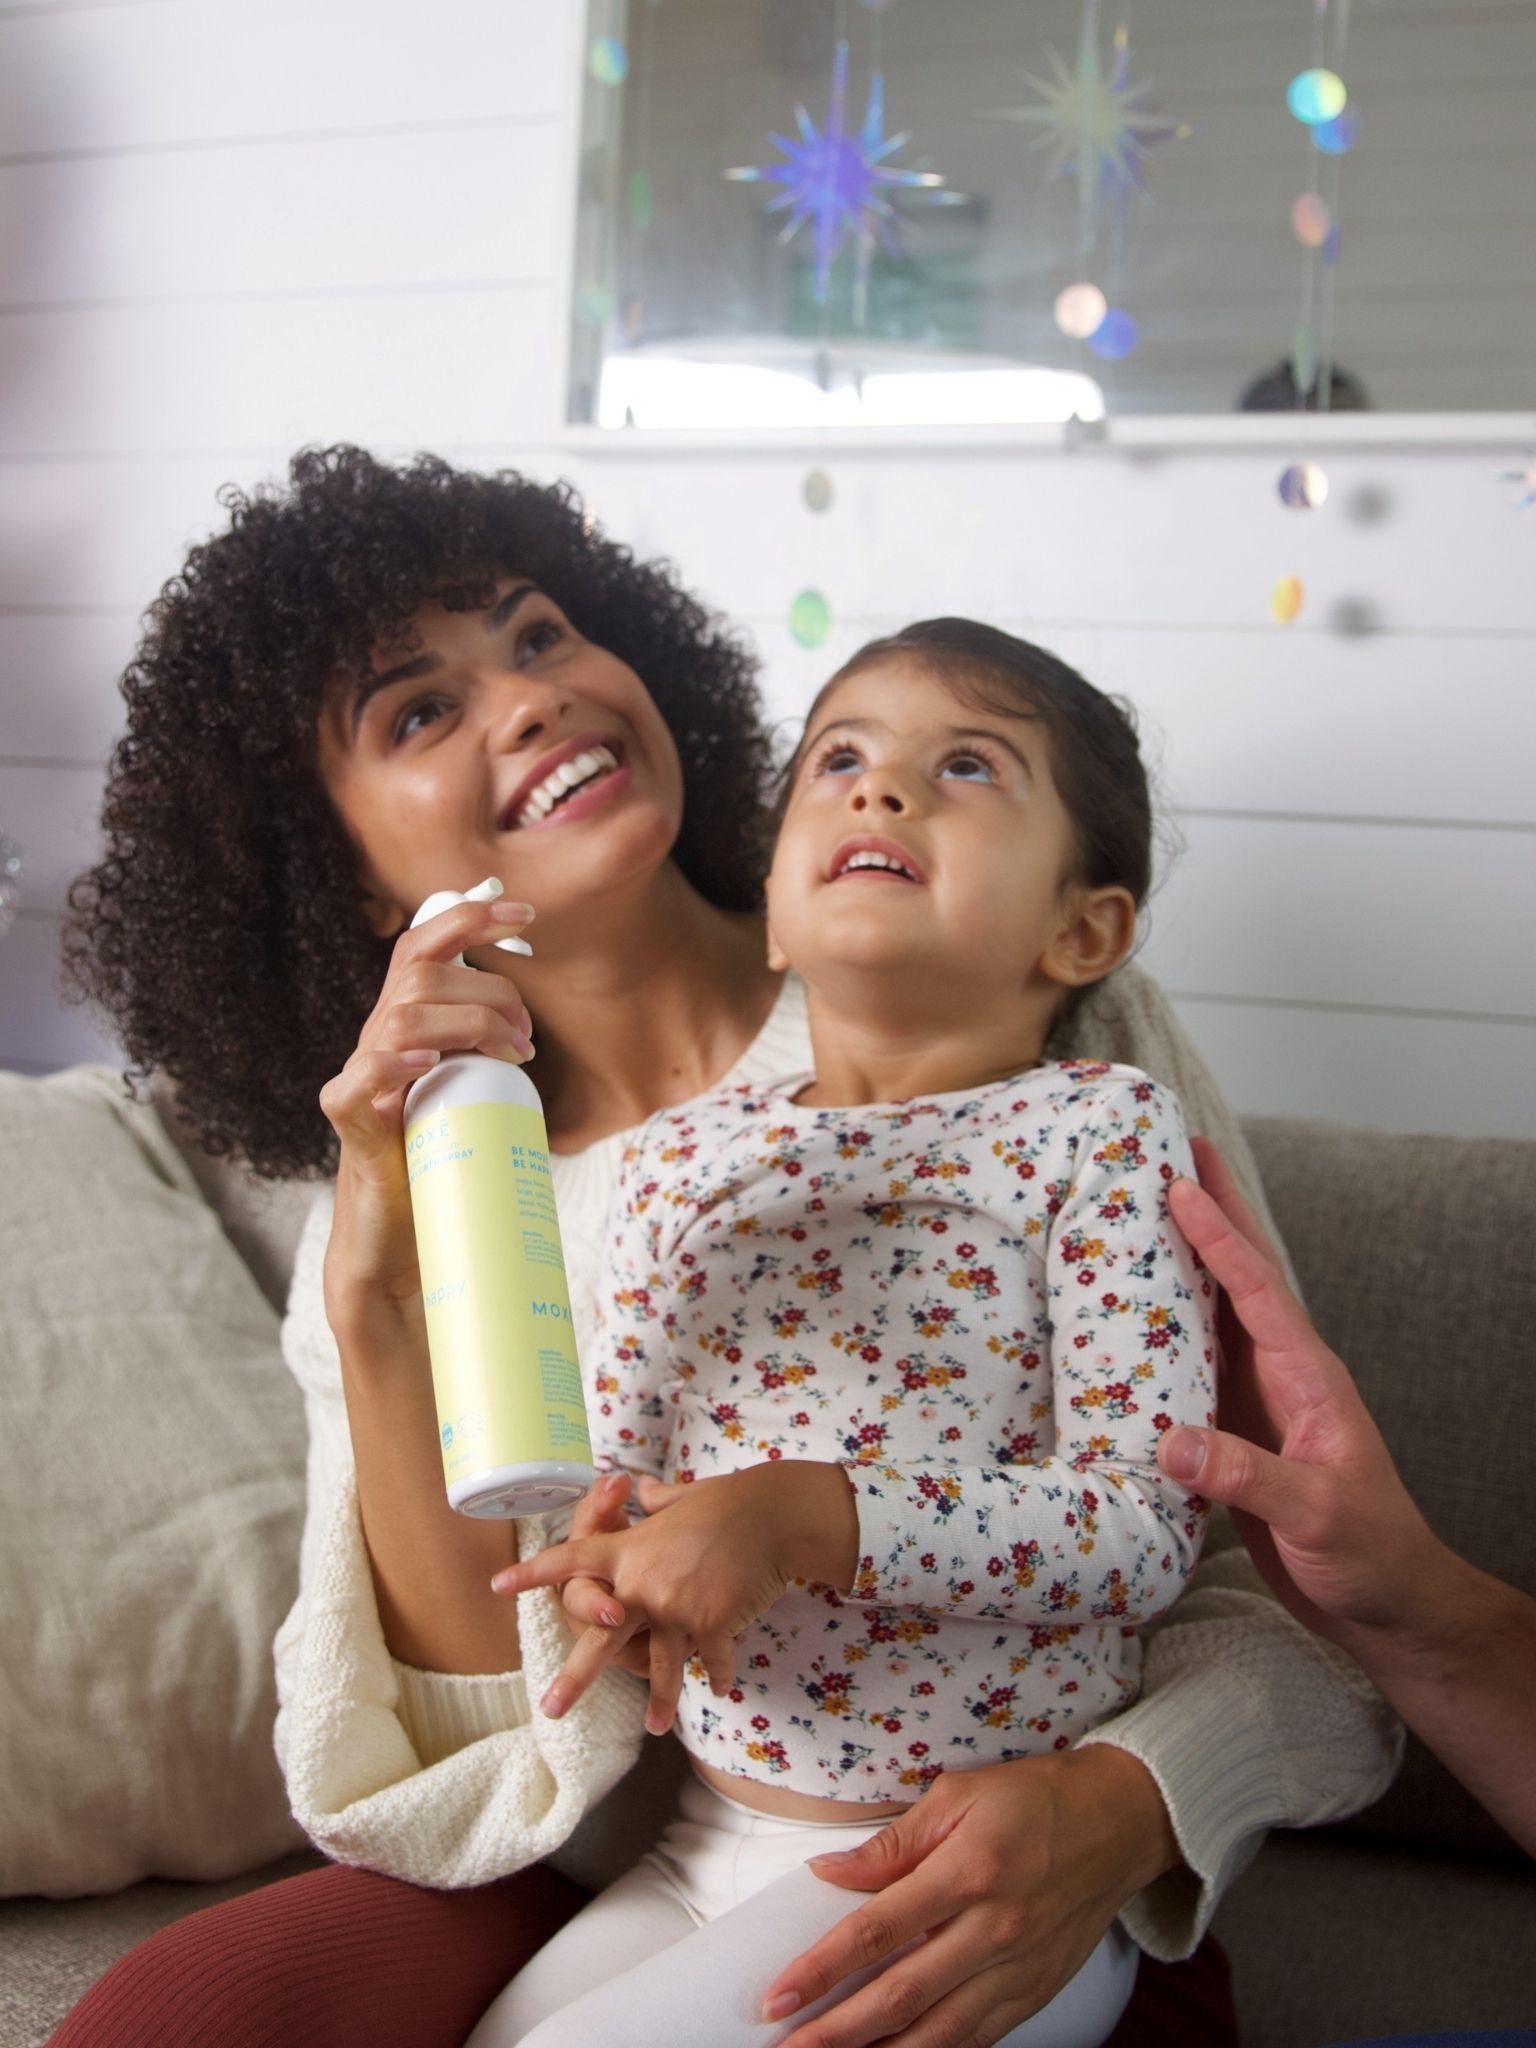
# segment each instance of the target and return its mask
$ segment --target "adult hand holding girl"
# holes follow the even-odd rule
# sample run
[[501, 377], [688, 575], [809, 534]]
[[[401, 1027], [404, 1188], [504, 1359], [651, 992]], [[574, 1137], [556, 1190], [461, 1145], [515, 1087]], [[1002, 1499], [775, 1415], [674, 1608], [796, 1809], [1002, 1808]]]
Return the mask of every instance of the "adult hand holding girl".
[[1224, 1290], [1222, 1429], [1177, 1429], [1162, 1438], [1158, 1458], [1170, 1475], [1231, 1508], [1250, 1551], [1277, 1598], [1307, 1627], [1349, 1652], [1408, 1724], [1524, 1848], [1536, 1853], [1536, 1729], [1529, 1704], [1536, 1689], [1536, 1602], [1469, 1564], [1437, 1538], [1409, 1494], [1349, 1371], [1323, 1341], [1286, 1285], [1271, 1247], [1214, 1146], [1196, 1139], [1193, 1149], [1201, 1183], [1175, 1182], [1168, 1199], [1175, 1219]]

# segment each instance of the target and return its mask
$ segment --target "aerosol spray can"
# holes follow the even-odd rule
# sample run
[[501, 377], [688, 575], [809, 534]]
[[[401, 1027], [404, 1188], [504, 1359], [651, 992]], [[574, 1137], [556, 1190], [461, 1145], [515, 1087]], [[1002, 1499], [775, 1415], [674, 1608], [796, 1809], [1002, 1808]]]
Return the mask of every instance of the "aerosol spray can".
[[[447, 1054], [405, 1097], [405, 1144], [446, 1486], [452, 1508], [479, 1519], [537, 1515], [568, 1505], [587, 1492], [594, 1474], [542, 1108], [536, 1089], [520, 1069], [486, 1054]], [[436, 892], [420, 906], [412, 926], [463, 900], [489, 900], [502, 892], [494, 877], [468, 892]], [[511, 937], [495, 941], [503, 949], [531, 954], [527, 942]]]

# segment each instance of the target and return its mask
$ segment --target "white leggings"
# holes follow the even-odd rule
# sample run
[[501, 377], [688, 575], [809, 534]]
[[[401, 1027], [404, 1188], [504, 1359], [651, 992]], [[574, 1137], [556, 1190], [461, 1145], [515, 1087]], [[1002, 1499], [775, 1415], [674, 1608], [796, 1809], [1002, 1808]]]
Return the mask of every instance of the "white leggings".
[[[778, 1972], [867, 1897], [820, 1880], [803, 1865], [809, 1856], [857, 1846], [887, 1824], [797, 1824], [758, 1814], [690, 1777], [681, 1793], [680, 1816], [665, 1829], [654, 1849], [584, 1909], [534, 1957], [485, 2012], [465, 2048], [720, 2048], [768, 2048], [878, 1974], [878, 1967], [854, 1974], [828, 1996], [782, 2021], [765, 2023], [759, 2017], [763, 1994]], [[1051, 2004], [1008, 2034], [998, 2048], [1099, 2048], [1130, 2000], [1139, 1953], [1116, 1924]]]

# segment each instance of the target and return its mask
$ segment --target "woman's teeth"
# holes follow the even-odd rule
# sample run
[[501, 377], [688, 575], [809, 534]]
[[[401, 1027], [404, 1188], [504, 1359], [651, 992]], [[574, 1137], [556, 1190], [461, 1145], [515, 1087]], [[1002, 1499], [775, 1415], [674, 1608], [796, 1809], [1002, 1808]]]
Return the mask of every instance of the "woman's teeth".
[[599, 774], [616, 770], [618, 763], [616, 755], [604, 745], [587, 750], [556, 768], [535, 789], [518, 812], [514, 823], [520, 828], [540, 822], [574, 789]]

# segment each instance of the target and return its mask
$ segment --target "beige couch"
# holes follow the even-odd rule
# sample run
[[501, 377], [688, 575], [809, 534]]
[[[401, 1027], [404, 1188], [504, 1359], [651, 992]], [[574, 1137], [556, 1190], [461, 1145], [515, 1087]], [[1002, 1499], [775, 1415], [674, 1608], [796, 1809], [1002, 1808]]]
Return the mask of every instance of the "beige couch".
[[[277, 1352], [278, 1308], [308, 1190], [257, 1190], [176, 1139], [173, 1118], [127, 1100], [107, 1069], [77, 1069], [42, 1082], [0, 1073], [0, 1144], [9, 1168], [0, 1197], [0, 1359], [6, 1398], [0, 1477], [7, 1564], [0, 1604], [0, 2048], [32, 2048], [112, 1958], [171, 1918], [311, 1862], [288, 1818], [270, 1751], [269, 1639], [291, 1596], [302, 1498], [303, 1418]], [[1536, 1329], [1536, 1145], [1393, 1136], [1276, 1119], [1246, 1126], [1317, 1321], [1355, 1368], [1411, 1485], [1444, 1535], [1474, 1560], [1536, 1592], [1536, 1553], [1526, 1523], [1536, 1411], [1531, 1332]], [[1536, 2020], [1536, 1875], [1428, 1757], [1415, 1750], [1396, 1788], [1370, 1813], [1345, 1826], [1272, 1841], [1223, 1907], [1217, 1928], [1230, 1950], [1249, 2048], [1292, 2048], [1450, 2026], [1515, 2027]], [[638, 1853], [639, 1835], [603, 1845], [611, 1864]]]

